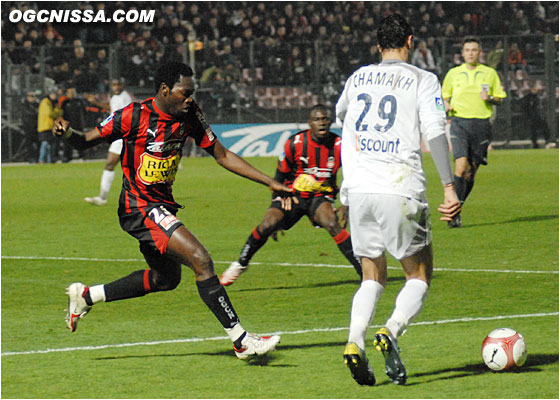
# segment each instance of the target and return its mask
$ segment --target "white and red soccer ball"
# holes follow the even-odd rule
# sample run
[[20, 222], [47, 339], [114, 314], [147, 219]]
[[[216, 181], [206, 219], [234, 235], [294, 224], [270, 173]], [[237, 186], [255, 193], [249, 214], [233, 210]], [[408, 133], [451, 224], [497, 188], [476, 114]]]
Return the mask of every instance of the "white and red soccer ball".
[[482, 344], [482, 357], [485, 364], [491, 369], [495, 371], [502, 371], [522, 366], [525, 362], [527, 357], [527, 349], [522, 335], [514, 330], [509, 328], [500, 328], [492, 331], [485, 339]]

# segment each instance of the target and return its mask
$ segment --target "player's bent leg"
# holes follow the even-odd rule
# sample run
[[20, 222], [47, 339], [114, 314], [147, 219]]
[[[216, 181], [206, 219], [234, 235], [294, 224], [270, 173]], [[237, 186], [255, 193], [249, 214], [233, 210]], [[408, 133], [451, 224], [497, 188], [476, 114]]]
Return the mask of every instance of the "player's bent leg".
[[182, 224], [173, 233], [167, 244], [166, 251], [166, 255], [171, 257], [182, 264], [187, 266], [193, 270], [197, 281], [203, 281], [216, 276], [212, 259], [203, 244]]
[[395, 304], [395, 308], [385, 327], [377, 331], [374, 341], [374, 347], [381, 352], [385, 358], [386, 366], [386, 373], [395, 384], [404, 384], [406, 380], [406, 371], [400, 355], [397, 338], [404, 333], [409, 325], [422, 310], [432, 277], [433, 271], [433, 254], [432, 245], [429, 244], [416, 253], [401, 260], [406, 278], [406, 283], [398, 295]]
[[284, 217], [284, 212], [274, 207], [270, 207], [265, 214], [261, 223], [254, 229], [244, 245], [239, 257], [238, 261], [233, 262], [223, 273], [220, 278], [220, 283], [224, 286], [228, 286], [234, 283], [239, 277], [243, 273], [247, 270], [250, 261], [259, 249], [267, 242], [268, 238], [275, 230], [279, 229]]
[[275, 349], [276, 344], [281, 340], [278, 335], [264, 337], [247, 333], [240, 324], [239, 318], [229, 298], [225, 289], [214, 272], [213, 263], [206, 249], [191, 232], [181, 225], [173, 233], [167, 245], [167, 254], [194, 270], [199, 296], [220, 322], [233, 343], [234, 349], [238, 358], [246, 359], [250, 356], [264, 354]]
[[332, 204], [330, 201], [324, 201], [316, 210], [312, 218], [313, 222], [327, 230], [335, 242], [340, 251], [354, 268], [359, 276], [362, 277], [362, 269], [360, 260], [354, 255], [350, 234], [340, 226]]
[[84, 200], [89, 203], [100, 206], [103, 206], [107, 204], [107, 197], [113, 182], [115, 174], [114, 170], [116, 166], [120, 160], [120, 151], [122, 148], [122, 144], [115, 149], [113, 149], [115, 142], [111, 146], [107, 155], [106, 164], [104, 170], [102, 174], [100, 185], [100, 192], [98, 196], [90, 197], [86, 197]]

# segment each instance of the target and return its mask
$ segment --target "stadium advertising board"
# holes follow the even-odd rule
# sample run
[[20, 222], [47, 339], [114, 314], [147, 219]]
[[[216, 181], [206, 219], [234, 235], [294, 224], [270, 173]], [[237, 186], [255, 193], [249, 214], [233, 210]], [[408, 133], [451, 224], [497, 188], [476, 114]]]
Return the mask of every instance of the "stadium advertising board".
[[[297, 132], [310, 128], [306, 123], [279, 123], [275, 124], [213, 124], [212, 129], [224, 146], [230, 150], [243, 157], [264, 156], [278, 156], [282, 154], [284, 144], [289, 137]], [[330, 128], [334, 133], [341, 134], [341, 129], [333, 126]]]

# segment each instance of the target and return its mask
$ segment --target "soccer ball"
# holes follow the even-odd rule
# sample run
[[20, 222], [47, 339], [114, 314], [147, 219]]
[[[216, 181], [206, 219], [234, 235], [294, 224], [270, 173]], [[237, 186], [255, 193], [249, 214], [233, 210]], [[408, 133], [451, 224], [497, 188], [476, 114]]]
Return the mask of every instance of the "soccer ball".
[[522, 335], [514, 330], [509, 328], [500, 328], [492, 331], [485, 339], [482, 344], [482, 357], [485, 364], [491, 369], [495, 371], [500, 371], [522, 366], [525, 362], [527, 357], [526, 345]]

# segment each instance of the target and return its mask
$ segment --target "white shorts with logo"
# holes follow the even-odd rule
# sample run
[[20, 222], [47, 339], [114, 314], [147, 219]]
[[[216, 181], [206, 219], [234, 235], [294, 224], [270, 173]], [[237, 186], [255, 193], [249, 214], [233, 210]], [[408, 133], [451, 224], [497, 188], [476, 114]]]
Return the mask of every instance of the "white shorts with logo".
[[111, 154], [112, 153], [120, 155], [122, 151], [123, 145], [123, 141], [124, 140], [120, 139], [112, 142], [108, 150]]
[[394, 257], [399, 260], [413, 255], [432, 242], [432, 237], [429, 207], [427, 202], [397, 195], [383, 194], [349, 194], [348, 199], [349, 203], [349, 217], [351, 236], [354, 254], [359, 257], [377, 258], [386, 250]]

